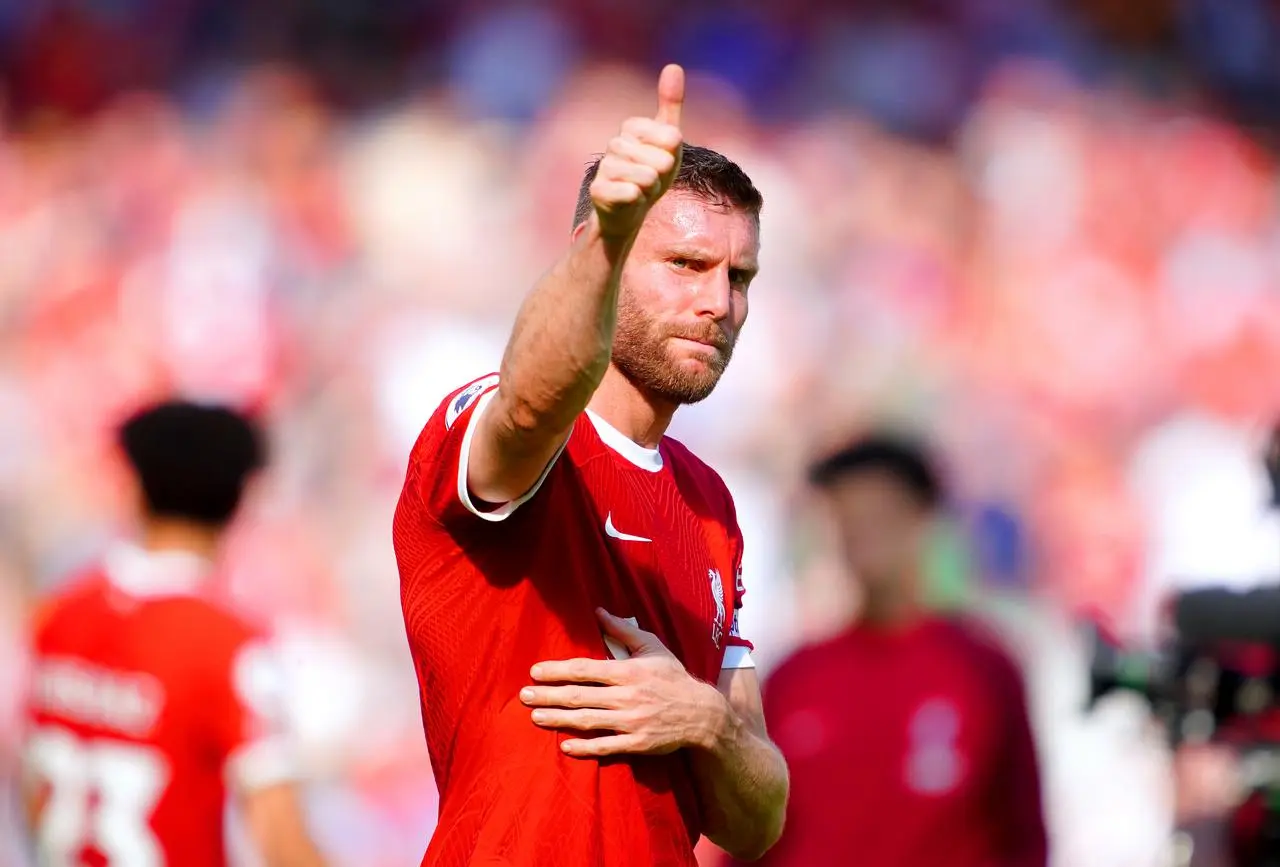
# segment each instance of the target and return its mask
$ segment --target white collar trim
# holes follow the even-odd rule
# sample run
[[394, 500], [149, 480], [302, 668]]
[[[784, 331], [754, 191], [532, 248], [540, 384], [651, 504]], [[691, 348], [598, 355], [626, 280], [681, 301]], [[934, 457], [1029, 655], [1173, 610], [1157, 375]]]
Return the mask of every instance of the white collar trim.
[[638, 444], [612, 426], [592, 410], [587, 409], [586, 413], [604, 444], [628, 461], [641, 469], [651, 472], [658, 472], [663, 468], [664, 462], [660, 450], [656, 448], [647, 448]]
[[209, 562], [204, 558], [192, 553], [177, 550], [149, 551], [133, 544], [121, 543], [111, 548], [104, 557], [104, 571], [109, 582], [121, 591], [136, 597], [156, 597], [190, 595], [198, 590], [210, 568]]

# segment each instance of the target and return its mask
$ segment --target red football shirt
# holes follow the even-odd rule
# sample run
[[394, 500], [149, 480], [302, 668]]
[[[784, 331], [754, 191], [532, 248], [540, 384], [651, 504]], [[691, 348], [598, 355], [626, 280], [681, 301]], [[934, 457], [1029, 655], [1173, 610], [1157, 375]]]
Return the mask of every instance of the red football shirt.
[[565, 757], [558, 746], [569, 735], [539, 729], [517, 697], [534, 662], [581, 657], [608, 658], [594, 610], [600, 606], [658, 635], [694, 676], [714, 684], [723, 668], [750, 665], [748, 646], [733, 629], [743, 590], [738, 579], [743, 547], [731, 497], [718, 476], [677, 442], [666, 438], [658, 449], [643, 449], [588, 412], [578, 420], [565, 447], [528, 495], [488, 512], [474, 506], [467, 491], [466, 468], [472, 427], [493, 396], [498, 377], [490, 375], [449, 396], [428, 422], [412, 453], [394, 527], [406, 629], [418, 673], [425, 732], [440, 793], [440, 820], [422, 864], [539, 867], [690, 865], [703, 821], [687, 754], [599, 761]]
[[784, 837], [759, 863], [772, 867], [849, 863], [870, 867], [1044, 867], [1048, 858], [1037, 763], [1020, 674], [1012, 660], [976, 626], [933, 619], [904, 632], [890, 633], [861, 627], [795, 654], [770, 677], [763, 695], [771, 736], [787, 758], [792, 778]]
[[40, 787], [42, 807], [36, 839], [44, 863], [64, 867], [225, 867], [223, 815], [227, 786], [261, 787], [288, 779], [293, 771], [278, 731], [279, 680], [269, 652], [254, 629], [202, 596], [202, 562], [181, 554], [147, 554], [134, 548], [119, 548], [97, 569], [76, 580], [43, 608], [34, 632], [26, 750], [27, 771]]

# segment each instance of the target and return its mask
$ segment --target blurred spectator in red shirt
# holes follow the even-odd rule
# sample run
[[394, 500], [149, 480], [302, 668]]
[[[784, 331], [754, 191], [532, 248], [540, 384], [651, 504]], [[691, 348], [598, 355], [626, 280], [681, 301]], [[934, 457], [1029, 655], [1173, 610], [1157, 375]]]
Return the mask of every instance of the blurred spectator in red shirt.
[[925, 544], [943, 499], [941, 483], [924, 451], [903, 441], [879, 436], [858, 441], [813, 467], [811, 480], [823, 495], [862, 600], [859, 623], [834, 638], [803, 649], [782, 664], [766, 685], [765, 706], [771, 732], [787, 758], [793, 778], [785, 836], [763, 861], [770, 867], [854, 863], [867, 867], [1044, 867], [1048, 858], [1038, 767], [1020, 672], [1010, 656], [978, 627], [929, 614], [921, 603]]

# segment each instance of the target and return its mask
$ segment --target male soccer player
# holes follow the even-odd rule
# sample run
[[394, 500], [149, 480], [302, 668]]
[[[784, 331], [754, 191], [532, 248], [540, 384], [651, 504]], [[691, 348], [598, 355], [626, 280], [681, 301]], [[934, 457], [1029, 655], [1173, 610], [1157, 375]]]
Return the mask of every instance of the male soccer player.
[[526, 297], [498, 373], [466, 385], [441, 403], [413, 450], [394, 525], [406, 627], [418, 674], [426, 735], [441, 796], [439, 824], [422, 864], [540, 867], [691, 865], [700, 834], [746, 858], [762, 854], [780, 834], [787, 788], [786, 764], [766, 736], [748, 644], [737, 635], [735, 610], [741, 603], [742, 543], [730, 494], [718, 475], [664, 433], [677, 407], [708, 397], [725, 367], [747, 314], [747, 293], [758, 264], [760, 195], [739, 167], [714, 151], [682, 145], [683, 70], [669, 65], [659, 79], [657, 116], [630, 118], [583, 180], [570, 249]]
[[95, 567], [45, 603], [35, 628], [25, 751], [27, 808], [42, 866], [68, 867], [225, 867], [223, 817], [228, 786], [237, 794], [246, 824], [268, 867], [320, 867], [323, 862], [306, 831], [292, 781], [294, 770], [280, 722], [278, 675], [259, 632], [205, 597], [221, 538], [239, 503], [246, 482], [263, 461], [262, 439], [247, 420], [228, 410], [174, 402], [143, 410], [124, 425], [119, 440], [136, 479], [140, 530], [136, 544], [120, 544]]
[[1047, 856], [1037, 762], [1020, 674], [1012, 660], [978, 627], [927, 613], [920, 602], [925, 538], [943, 500], [941, 483], [924, 450], [893, 437], [873, 436], [856, 442], [814, 466], [812, 480], [824, 495], [862, 600], [860, 621], [840, 636], [799, 651], [777, 669], [765, 686], [766, 719], [792, 770], [792, 794], [785, 835], [764, 861], [770, 867], [845, 863], [871, 867], [1045, 867]]

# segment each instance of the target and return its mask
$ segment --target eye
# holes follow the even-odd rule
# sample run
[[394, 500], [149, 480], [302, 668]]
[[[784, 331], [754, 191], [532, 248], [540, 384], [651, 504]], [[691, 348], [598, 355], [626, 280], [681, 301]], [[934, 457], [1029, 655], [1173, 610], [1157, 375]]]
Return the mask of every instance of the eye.
[[669, 260], [671, 265], [678, 270], [685, 270], [692, 267], [693, 264], [691, 260], [685, 257], [675, 257]]

